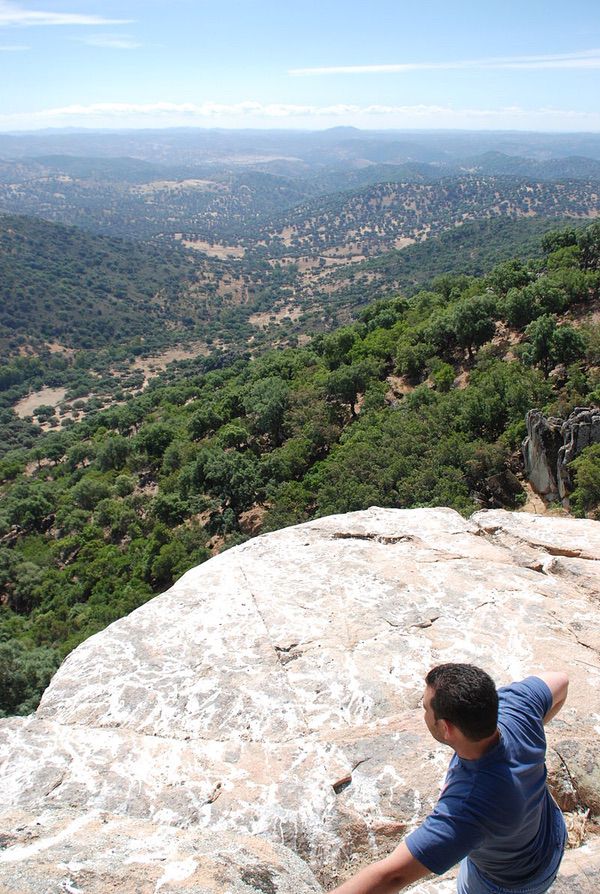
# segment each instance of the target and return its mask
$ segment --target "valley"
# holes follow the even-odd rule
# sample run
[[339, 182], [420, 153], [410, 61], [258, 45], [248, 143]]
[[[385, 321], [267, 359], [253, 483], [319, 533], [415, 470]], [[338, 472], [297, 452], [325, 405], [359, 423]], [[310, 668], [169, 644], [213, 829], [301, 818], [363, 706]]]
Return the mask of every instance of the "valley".
[[[558, 504], [531, 492], [521, 453], [526, 413], [534, 407], [563, 421], [576, 408], [600, 404], [600, 257], [599, 187], [600, 140], [521, 139], [529, 157], [487, 150], [484, 137], [473, 136], [471, 154], [456, 138], [421, 135], [420, 141], [334, 132], [320, 135], [212, 135], [164, 134], [150, 145], [140, 136], [47, 135], [11, 143], [0, 136], [0, 462], [0, 639], [17, 696], [0, 711], [28, 713], [58, 662], [78, 643], [167, 588], [190, 567], [255, 535], [315, 518], [377, 505], [384, 507], [448, 506], [467, 516], [478, 508], [530, 508], [597, 518], [600, 508], [597, 486], [598, 446], [590, 445], [571, 463], [569, 502]], [[567, 154], [586, 145], [592, 155]]]

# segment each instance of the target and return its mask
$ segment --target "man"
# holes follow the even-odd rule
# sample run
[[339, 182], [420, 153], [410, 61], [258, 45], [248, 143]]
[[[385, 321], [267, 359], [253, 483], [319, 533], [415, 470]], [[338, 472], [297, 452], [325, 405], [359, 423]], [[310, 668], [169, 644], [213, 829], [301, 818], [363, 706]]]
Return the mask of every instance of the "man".
[[460, 861], [457, 894], [544, 894], [556, 878], [566, 840], [565, 823], [546, 786], [544, 724], [551, 720], [565, 703], [569, 678], [561, 672], [545, 673], [496, 690], [493, 680], [480, 668], [466, 664], [442, 664], [427, 673], [423, 704], [426, 725], [433, 737], [454, 750], [441, 795], [431, 815], [386, 858], [364, 869], [330, 894], [394, 894], [431, 872], [441, 875]]

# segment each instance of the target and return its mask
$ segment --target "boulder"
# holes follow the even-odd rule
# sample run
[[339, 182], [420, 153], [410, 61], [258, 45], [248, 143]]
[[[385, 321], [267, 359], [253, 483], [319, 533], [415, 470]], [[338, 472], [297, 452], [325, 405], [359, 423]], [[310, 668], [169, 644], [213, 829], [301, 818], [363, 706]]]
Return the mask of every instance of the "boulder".
[[509, 468], [502, 471], [485, 479], [484, 486], [487, 505], [491, 507], [509, 507], [516, 508], [518, 504], [519, 498], [524, 497], [524, 492], [522, 484], [513, 472]]
[[[268, 867], [279, 866], [274, 890], [286, 892], [287, 876], [298, 872], [306, 891], [315, 890], [313, 876], [296, 861], [300, 857], [326, 888], [394, 848], [434, 805], [450, 754], [426, 732], [420, 705], [425, 672], [441, 661], [470, 661], [487, 668], [499, 684], [550, 668], [567, 668], [573, 681], [568, 704], [548, 728], [558, 791], [566, 773], [572, 784], [570, 810], [592, 821], [570, 891], [580, 894], [599, 868], [593, 820], [600, 798], [597, 767], [589, 767], [600, 716], [599, 522], [482, 510], [467, 520], [451, 509], [371, 510], [317, 520], [257, 538], [216, 557], [183, 576], [172, 589], [83, 643], [62, 664], [33, 716], [0, 721], [0, 784], [3, 794], [2, 829], [31, 830], [37, 821], [49, 824], [40, 846], [28, 848], [9, 836], [0, 859], [0, 891], [37, 891], [35, 878], [66, 879], [69, 852], [110, 890], [109, 863], [100, 818], [115, 824], [114, 890], [127, 890], [123, 866], [131, 867], [131, 890], [247, 892], [269, 890]], [[166, 862], [191, 869], [186, 879], [156, 877], [155, 866], [141, 870], [132, 844], [155, 839], [173, 844]], [[231, 836], [252, 838], [241, 865], [228, 858]], [[424, 881], [416, 890], [445, 894], [451, 881]], [[67, 884], [88, 894], [96, 888], [71, 874]], [[261, 858], [252, 848], [284, 847]], [[231, 877], [218, 876], [223, 863], [231, 865]]]

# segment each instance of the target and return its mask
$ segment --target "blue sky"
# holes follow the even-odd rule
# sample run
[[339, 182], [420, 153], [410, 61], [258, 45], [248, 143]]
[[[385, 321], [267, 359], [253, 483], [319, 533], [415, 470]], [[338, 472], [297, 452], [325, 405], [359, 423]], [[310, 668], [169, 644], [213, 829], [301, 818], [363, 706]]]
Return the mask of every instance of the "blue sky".
[[12, 131], [52, 127], [159, 127], [176, 126], [323, 128], [345, 124], [365, 128], [441, 128], [600, 131], [600, 3], [596, 0], [519, 0], [457, 0], [373, 0], [359, 3], [354, 0], [293, 0], [119, 0], [0, 0], [0, 131]]

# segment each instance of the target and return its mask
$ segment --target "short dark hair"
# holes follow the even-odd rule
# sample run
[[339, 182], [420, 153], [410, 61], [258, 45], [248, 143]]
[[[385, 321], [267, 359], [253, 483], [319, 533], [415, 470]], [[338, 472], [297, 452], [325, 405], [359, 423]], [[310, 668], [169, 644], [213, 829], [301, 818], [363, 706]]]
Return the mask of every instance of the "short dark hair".
[[474, 665], [455, 663], [440, 664], [431, 669], [425, 679], [426, 684], [435, 691], [431, 704], [436, 720], [444, 719], [455, 725], [469, 740], [478, 741], [493, 735], [497, 728], [498, 710], [498, 697], [494, 681], [486, 672]]

